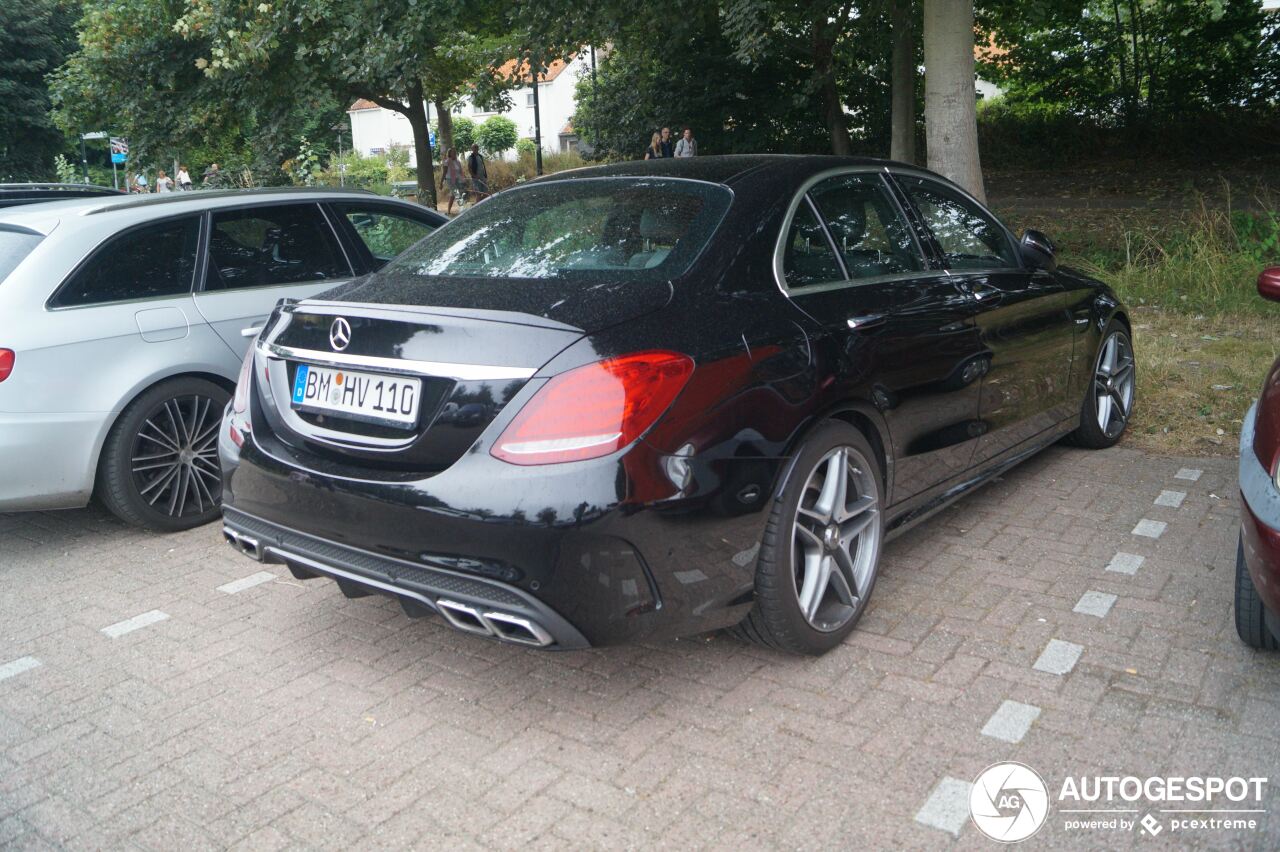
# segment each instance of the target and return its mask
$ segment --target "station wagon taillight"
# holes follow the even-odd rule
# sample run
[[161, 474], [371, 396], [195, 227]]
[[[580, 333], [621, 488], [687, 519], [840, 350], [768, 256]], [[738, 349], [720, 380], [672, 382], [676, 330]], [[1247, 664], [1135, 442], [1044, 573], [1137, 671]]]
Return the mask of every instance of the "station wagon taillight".
[[16, 356], [14, 351], [9, 349], [0, 349], [0, 382], [6, 380], [12, 372], [15, 362]]
[[585, 365], [555, 376], [541, 388], [508, 425], [490, 452], [494, 457], [516, 465], [539, 465], [603, 457], [633, 442], [656, 422], [684, 387], [694, 368], [691, 357], [670, 351], [647, 351], [613, 358]]

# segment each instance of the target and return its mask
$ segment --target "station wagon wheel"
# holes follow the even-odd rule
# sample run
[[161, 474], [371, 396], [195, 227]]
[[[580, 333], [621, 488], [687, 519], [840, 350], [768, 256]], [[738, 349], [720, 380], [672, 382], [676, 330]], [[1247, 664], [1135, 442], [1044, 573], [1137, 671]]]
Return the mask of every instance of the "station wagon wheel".
[[185, 378], [170, 380], [153, 387], [128, 406], [117, 421], [103, 450], [98, 491], [105, 505], [125, 521], [160, 531], [175, 531], [206, 523], [218, 516], [222, 491], [217, 446], [222, 415], [229, 395], [222, 387], [202, 379]]
[[1122, 324], [1114, 320], [1104, 329], [1096, 355], [1092, 377], [1083, 402], [1079, 427], [1067, 437], [1068, 442], [1088, 448], [1099, 449], [1109, 447], [1118, 442], [1132, 417], [1136, 396], [1136, 361], [1133, 346], [1127, 328]]
[[817, 427], [798, 451], [781, 493], [773, 500], [755, 570], [755, 603], [746, 618], [729, 632], [739, 638], [794, 653], [818, 655], [842, 643], [865, 609], [877, 577], [883, 534], [883, 489], [879, 457], [859, 430], [844, 422], [829, 421]]

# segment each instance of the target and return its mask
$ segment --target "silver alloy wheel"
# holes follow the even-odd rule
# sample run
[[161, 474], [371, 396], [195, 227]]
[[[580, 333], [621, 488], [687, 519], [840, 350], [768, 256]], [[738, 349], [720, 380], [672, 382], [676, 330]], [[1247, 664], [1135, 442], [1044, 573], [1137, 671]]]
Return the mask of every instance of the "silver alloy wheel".
[[804, 488], [792, 527], [792, 552], [795, 589], [802, 614], [812, 627], [823, 632], [837, 631], [855, 616], [870, 589], [877, 569], [881, 535], [877, 488], [872, 467], [856, 448], [845, 445], [831, 449], [811, 471]]
[[217, 506], [221, 495], [221, 475], [217, 453], [218, 430], [221, 422], [221, 413], [212, 399], [197, 394], [168, 399], [151, 412], [141, 426], [135, 439], [130, 462], [134, 485], [141, 498], [154, 509], [175, 518], [203, 513]]
[[1124, 429], [1132, 412], [1135, 388], [1135, 364], [1132, 346], [1127, 335], [1119, 330], [1109, 335], [1100, 348], [1094, 381], [1095, 406], [1098, 425], [1107, 438], [1114, 438]]

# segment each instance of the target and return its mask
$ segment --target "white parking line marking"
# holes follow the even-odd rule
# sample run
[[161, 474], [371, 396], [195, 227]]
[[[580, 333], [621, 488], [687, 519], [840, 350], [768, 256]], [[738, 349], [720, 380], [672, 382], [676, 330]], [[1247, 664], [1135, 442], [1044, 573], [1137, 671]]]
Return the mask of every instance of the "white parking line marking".
[[1057, 639], [1051, 639], [1033, 666], [1035, 670], [1058, 675], [1065, 675], [1072, 670], [1082, 655], [1083, 647], [1077, 644]]
[[1146, 559], [1142, 556], [1118, 551], [1111, 561], [1106, 567], [1106, 571], [1131, 575], [1135, 574]]
[[956, 837], [969, 819], [969, 799], [972, 783], [951, 777], [945, 777], [938, 782], [925, 803], [914, 817], [916, 821], [926, 826], [948, 832]]
[[43, 664], [34, 657], [26, 656], [0, 665], [0, 680], [4, 680], [38, 667]]
[[278, 578], [274, 573], [263, 571], [245, 577], [225, 584], [216, 588], [219, 591], [228, 594], [234, 594], [264, 583], [270, 582]]
[[1167, 526], [1165, 522], [1151, 520], [1143, 518], [1132, 530], [1132, 534], [1154, 539], [1158, 539], [1164, 532]]
[[1033, 723], [1041, 713], [1041, 708], [1006, 699], [988, 721], [981, 732], [983, 735], [1009, 743], [1018, 743], [1023, 739]]
[[111, 638], [115, 638], [170, 618], [167, 614], [158, 610], [152, 610], [101, 629], [101, 632]]
[[1100, 618], [1105, 617], [1117, 600], [1117, 595], [1090, 590], [1085, 592], [1073, 609], [1074, 612], [1093, 616]]
[[1202, 469], [1181, 468], [1177, 473], [1174, 478], [1193, 482], [1198, 481], [1202, 474]]
[[1154, 501], [1154, 505], [1176, 508], [1181, 506], [1186, 496], [1186, 492], [1167, 490], [1162, 490], [1160, 494]]

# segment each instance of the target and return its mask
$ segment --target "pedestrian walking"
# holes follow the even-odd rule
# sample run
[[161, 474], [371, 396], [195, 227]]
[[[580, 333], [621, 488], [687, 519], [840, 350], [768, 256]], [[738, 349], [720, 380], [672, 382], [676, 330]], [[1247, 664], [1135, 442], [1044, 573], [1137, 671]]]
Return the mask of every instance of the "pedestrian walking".
[[440, 187], [442, 191], [448, 186], [449, 196], [447, 215], [452, 215], [454, 203], [458, 202], [460, 213], [465, 195], [463, 167], [457, 156], [456, 149], [451, 147], [447, 150], [446, 158], [442, 166], [442, 171]]
[[466, 160], [467, 170], [470, 177], [474, 198], [477, 202], [487, 196], [487, 166], [478, 144], [473, 144]]
[[643, 157], [644, 160], [659, 159], [663, 157], [661, 146], [660, 134], [656, 132], [652, 134], [650, 144], [645, 150]]
[[193, 187], [192, 180], [189, 173], [188, 167], [184, 164], [179, 166], [176, 178], [177, 188], [181, 191], [191, 191]]
[[674, 156], [674, 141], [671, 136], [671, 132], [669, 127], [663, 127], [661, 130], [661, 149], [663, 158], [670, 158]]
[[682, 136], [677, 142], [675, 148], [675, 157], [679, 158], [692, 157], [696, 156], [697, 152], [697, 144], [690, 127], [686, 127], [683, 132]]
[[158, 171], [154, 191], [157, 193], [169, 193], [174, 191], [174, 183], [172, 179], [168, 177], [165, 171], [162, 169]]

